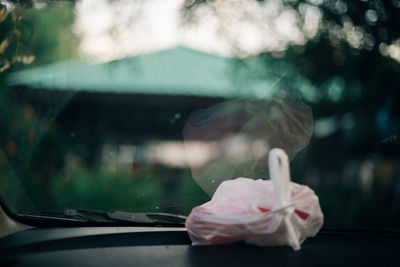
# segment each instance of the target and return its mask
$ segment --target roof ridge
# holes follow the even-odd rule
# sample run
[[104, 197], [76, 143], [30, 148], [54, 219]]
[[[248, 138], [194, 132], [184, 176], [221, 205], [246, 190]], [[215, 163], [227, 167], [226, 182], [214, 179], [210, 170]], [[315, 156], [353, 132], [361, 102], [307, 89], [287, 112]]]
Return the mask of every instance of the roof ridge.
[[101, 63], [102, 64], [106, 64], [112, 62], [116, 62], [124, 60], [131, 60], [136, 58], [140, 58], [150, 56], [164, 54], [179, 51], [185, 51], [194, 54], [198, 54], [204, 56], [208, 56], [213, 58], [217, 58], [226, 60], [231, 59], [235, 59], [235, 57], [229, 57], [223, 56], [200, 50], [190, 47], [181, 45], [177, 45], [169, 48], [164, 49], [151, 52], [146, 52], [141, 54], [133, 55], [121, 58], [108, 61]]

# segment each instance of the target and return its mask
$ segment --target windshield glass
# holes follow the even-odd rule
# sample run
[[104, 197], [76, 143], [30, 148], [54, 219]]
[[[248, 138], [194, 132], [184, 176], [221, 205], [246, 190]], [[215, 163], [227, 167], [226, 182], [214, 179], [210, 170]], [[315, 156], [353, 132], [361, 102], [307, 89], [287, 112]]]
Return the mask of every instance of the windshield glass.
[[222, 181], [239, 177], [268, 178], [268, 151], [274, 147], [282, 148], [289, 154], [292, 181], [311, 187], [319, 197], [327, 228], [365, 228], [398, 229], [400, 225], [400, 110], [397, 104], [400, 92], [400, 1], [286, 0], [246, 0], [94, 1], [0, 1], [0, 196], [9, 210], [19, 215], [71, 209], [111, 212], [119, 211], [163, 213], [188, 215], [193, 207], [208, 201]]

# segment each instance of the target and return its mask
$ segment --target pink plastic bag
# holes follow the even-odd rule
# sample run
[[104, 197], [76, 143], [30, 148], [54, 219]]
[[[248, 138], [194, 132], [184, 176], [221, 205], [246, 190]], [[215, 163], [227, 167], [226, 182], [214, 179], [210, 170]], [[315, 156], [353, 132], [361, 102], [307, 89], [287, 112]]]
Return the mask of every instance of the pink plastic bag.
[[221, 183], [210, 201], [193, 209], [186, 222], [186, 226], [193, 245], [203, 245], [226, 244], [242, 241], [251, 244], [263, 246], [274, 246], [289, 245], [296, 250], [300, 249], [300, 244], [308, 237], [315, 236], [322, 226], [323, 222], [323, 215], [319, 203], [319, 199], [311, 189], [305, 186], [290, 182], [288, 158], [283, 150], [274, 148], [269, 155], [269, 165], [271, 180], [255, 180], [247, 178], [238, 178]]

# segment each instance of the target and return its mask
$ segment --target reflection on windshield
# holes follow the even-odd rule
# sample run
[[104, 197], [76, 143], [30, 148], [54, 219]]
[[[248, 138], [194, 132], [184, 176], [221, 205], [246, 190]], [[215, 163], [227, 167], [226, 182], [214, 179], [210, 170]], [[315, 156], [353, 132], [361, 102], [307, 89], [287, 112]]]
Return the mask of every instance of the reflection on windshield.
[[221, 103], [204, 110], [194, 112], [189, 118], [183, 132], [184, 139], [188, 142], [195, 140], [202, 141], [212, 147], [213, 151], [207, 151], [209, 158], [201, 164], [192, 160], [191, 155], [198, 154], [201, 152], [187, 145], [187, 158], [195, 180], [211, 197], [221, 182], [239, 177], [264, 178], [268, 177], [268, 154], [271, 149], [277, 147], [284, 149], [291, 159], [309, 143], [312, 132], [312, 118], [311, 109], [300, 101], [275, 99], [269, 100], [237, 100]]
[[399, 228], [400, 222], [400, 164], [399, 152], [400, 110], [398, 105], [400, 80], [400, 26], [398, 21], [400, 6], [397, 1], [282, 1], [231, 0], [221, 1], [158, 1], [72, 1], [51, 3], [27, 1], [5, 1], [0, 7], [0, 196], [11, 210], [20, 213], [36, 213], [47, 210], [81, 209], [102, 211], [163, 212], [186, 215], [195, 206], [207, 201], [221, 181], [239, 176], [266, 177], [266, 156], [270, 147], [283, 147], [290, 154], [293, 180], [313, 188], [319, 197], [328, 228]]

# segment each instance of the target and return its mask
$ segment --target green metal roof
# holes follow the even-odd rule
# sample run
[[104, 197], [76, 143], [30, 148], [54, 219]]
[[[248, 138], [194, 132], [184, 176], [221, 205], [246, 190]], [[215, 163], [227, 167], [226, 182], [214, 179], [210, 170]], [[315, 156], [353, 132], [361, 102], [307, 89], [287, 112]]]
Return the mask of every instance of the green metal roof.
[[56, 63], [38, 67], [12, 74], [9, 81], [11, 86], [26, 86], [33, 89], [66, 90], [81, 91], [101, 93], [124, 93], [156, 95], [172, 95], [231, 98], [240, 97], [255, 97], [268, 96], [275, 79], [256, 79], [237, 71], [237, 59], [222, 57], [182, 47], [177, 47], [170, 49], [109, 62], [100, 64], [91, 64], [87, 62], [78, 60]]

